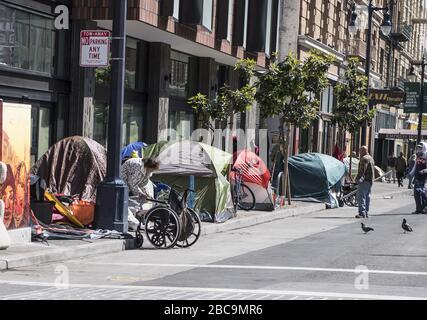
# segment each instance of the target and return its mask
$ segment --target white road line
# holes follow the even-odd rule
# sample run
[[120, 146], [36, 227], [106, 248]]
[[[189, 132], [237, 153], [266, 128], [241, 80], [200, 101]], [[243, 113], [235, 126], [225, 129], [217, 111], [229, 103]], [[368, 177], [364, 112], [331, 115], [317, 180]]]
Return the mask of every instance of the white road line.
[[[92, 289], [96, 288], [101, 289], [120, 289], [143, 290], [168, 290], [186, 292], [201, 292], [224, 293], [244, 293], [249, 294], [248, 298], [253, 295], [260, 294], [282, 295], [303, 296], [342, 298], [350, 299], [353, 298], [369, 299], [392, 300], [427, 300], [427, 297], [396, 296], [392, 295], [365, 294], [361, 294], [338, 292], [322, 292], [306, 291], [284, 290], [271, 290], [253, 289], [255, 290], [243, 289], [215, 288], [191, 287], [173, 287], [151, 286], [112, 285], [80, 284], [69, 284], [69, 288], [78, 288], [82, 289], [87, 288]], [[14, 281], [0, 280], [0, 284], [6, 284], [27, 286], [50, 287], [53, 289], [57, 290], [54, 283], [19, 281]]]
[[427, 276], [427, 272], [409, 271], [376, 270], [369, 269], [365, 270], [338, 268], [327, 268], [305, 267], [276, 266], [261, 266], [257, 265], [253, 266], [249, 265], [231, 265], [209, 264], [163, 264], [141, 263], [130, 263], [100, 262], [81, 262], [81, 264], [100, 265], [130, 266], [141, 267], [177, 268], [202, 268], [225, 269], [244, 269], [267, 270], [282, 270], [305, 271], [333, 272], [352, 273], [360, 273], [383, 274], [406, 275], [423, 276]]

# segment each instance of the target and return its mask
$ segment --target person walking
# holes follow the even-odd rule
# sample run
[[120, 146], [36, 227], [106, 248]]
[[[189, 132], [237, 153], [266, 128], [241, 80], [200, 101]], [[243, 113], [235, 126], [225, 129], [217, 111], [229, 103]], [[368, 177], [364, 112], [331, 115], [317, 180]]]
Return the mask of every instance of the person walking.
[[408, 164], [407, 175], [406, 175], [408, 179], [408, 189], [412, 189], [413, 187], [413, 183], [414, 177], [413, 173], [411, 176], [411, 173], [415, 165], [416, 159], [416, 155], [414, 152], [410, 158]]
[[417, 145], [416, 154], [416, 161], [414, 166], [410, 174], [414, 176], [414, 198], [416, 206], [416, 210], [411, 214], [419, 214], [424, 213], [423, 210], [426, 206], [427, 202], [424, 192], [425, 188], [425, 183], [427, 176], [427, 162], [426, 160], [427, 144], [423, 142]]
[[404, 156], [403, 152], [400, 152], [399, 156], [396, 160], [396, 170], [398, 185], [398, 187], [403, 187], [403, 178], [404, 178], [407, 167], [407, 162], [405, 157]]
[[391, 170], [391, 174], [388, 175], [389, 179], [388, 179], [389, 181], [387, 182], [391, 183], [391, 179], [393, 179], [393, 183], [396, 183], [396, 171], [395, 169], [396, 165], [396, 161], [397, 159], [392, 152], [390, 154], [387, 160], [387, 164], [388, 168], [387, 167], [387, 172], [390, 172]]
[[358, 172], [355, 180], [358, 186], [357, 193], [358, 205], [358, 209], [359, 213], [355, 218], [368, 218], [369, 216], [370, 203], [371, 191], [374, 179], [374, 166], [375, 166], [373, 158], [369, 155], [367, 146], [362, 146], [360, 149], [360, 159], [358, 168]]

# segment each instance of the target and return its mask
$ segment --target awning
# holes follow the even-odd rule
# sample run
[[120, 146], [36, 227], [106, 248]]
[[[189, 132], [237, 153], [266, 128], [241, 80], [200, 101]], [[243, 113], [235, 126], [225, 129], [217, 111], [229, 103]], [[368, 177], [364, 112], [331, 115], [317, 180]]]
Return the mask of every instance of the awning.
[[[417, 139], [418, 133], [416, 130], [404, 129], [380, 129], [378, 134], [379, 138], [398, 139]], [[427, 139], [427, 130], [422, 130], [422, 139]]]

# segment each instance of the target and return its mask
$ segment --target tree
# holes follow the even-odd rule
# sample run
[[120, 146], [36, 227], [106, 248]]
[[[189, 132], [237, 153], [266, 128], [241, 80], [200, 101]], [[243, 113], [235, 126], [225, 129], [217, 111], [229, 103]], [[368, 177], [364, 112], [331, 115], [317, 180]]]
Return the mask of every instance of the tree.
[[[334, 90], [337, 97], [337, 105], [333, 112], [332, 122], [338, 126], [340, 132], [349, 132], [351, 135], [351, 141], [350, 146], [352, 146], [354, 135], [364, 125], [372, 120], [375, 115], [375, 110], [366, 111], [366, 107], [368, 103], [368, 99], [366, 94], [368, 83], [367, 77], [358, 71], [359, 59], [357, 58], [349, 58], [347, 67], [342, 81], [337, 84]], [[352, 155], [352, 148], [350, 151], [350, 176], [351, 178]]]
[[251, 85], [251, 79], [254, 75], [256, 62], [250, 59], [243, 59], [236, 62], [235, 69], [239, 72], [243, 85], [240, 89], [232, 90], [227, 83], [221, 87], [216, 98], [211, 101], [205, 94], [199, 93], [188, 99], [188, 102], [191, 107], [196, 110], [197, 114], [202, 117], [205, 128], [214, 132], [215, 128], [211, 121], [215, 120], [222, 121], [226, 121], [236, 113], [245, 112], [252, 107], [255, 97], [256, 90], [255, 86]]
[[[270, 64], [268, 71], [260, 75], [257, 87], [256, 99], [260, 107], [261, 117], [273, 117], [278, 116], [280, 121], [279, 130], [280, 142], [283, 146], [284, 168], [282, 185], [285, 195], [288, 190], [288, 161], [290, 141], [290, 129], [292, 125], [302, 128], [308, 128], [319, 114], [320, 98], [320, 93], [325, 90], [329, 83], [326, 74], [330, 65], [335, 60], [331, 56], [322, 54], [320, 51], [312, 50], [305, 61], [298, 60], [292, 53], [288, 54], [282, 62], [274, 62]], [[290, 204], [290, 192], [288, 192], [288, 198]]]

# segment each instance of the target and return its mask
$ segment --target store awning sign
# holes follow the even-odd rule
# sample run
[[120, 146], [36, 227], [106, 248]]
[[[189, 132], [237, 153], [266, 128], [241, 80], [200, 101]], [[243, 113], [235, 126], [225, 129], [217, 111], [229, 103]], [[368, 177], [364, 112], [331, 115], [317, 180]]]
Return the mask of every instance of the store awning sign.
[[80, 67], [104, 67], [109, 65], [109, 58], [110, 36], [110, 31], [98, 30], [82, 30], [80, 33]]
[[369, 92], [369, 101], [371, 105], [380, 104], [384, 104], [392, 106], [398, 105], [401, 103], [405, 102], [405, 100], [406, 96], [404, 91], [397, 90], [377, 89], [370, 89]]

